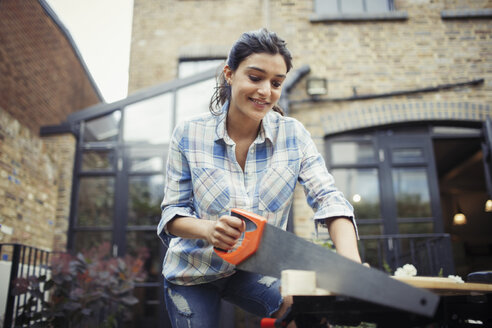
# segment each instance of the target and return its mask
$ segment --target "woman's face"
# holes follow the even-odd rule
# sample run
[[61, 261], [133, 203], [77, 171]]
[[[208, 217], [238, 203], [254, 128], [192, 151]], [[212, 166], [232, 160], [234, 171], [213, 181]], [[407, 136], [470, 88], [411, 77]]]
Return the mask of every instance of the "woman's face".
[[244, 119], [250, 119], [259, 122], [266, 114], [276, 104], [280, 97], [282, 86], [287, 74], [287, 67], [281, 54], [254, 53], [243, 60], [234, 72], [226, 65], [224, 69], [225, 77], [231, 87], [231, 98], [229, 106], [229, 113], [232, 115], [238, 115]]

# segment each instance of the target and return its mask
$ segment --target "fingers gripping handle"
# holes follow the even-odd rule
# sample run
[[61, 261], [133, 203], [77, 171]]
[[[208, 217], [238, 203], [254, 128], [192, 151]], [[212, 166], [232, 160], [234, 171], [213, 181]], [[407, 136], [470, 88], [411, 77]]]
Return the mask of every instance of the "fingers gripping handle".
[[[231, 215], [240, 218], [246, 222], [247, 229], [246, 230], [241, 245], [236, 249], [229, 252], [214, 248], [216, 254], [226, 261], [232, 264], [237, 265], [256, 252], [260, 243], [266, 219], [256, 214], [240, 209], [231, 209]], [[250, 221], [255, 225], [255, 229], [252, 230], [248, 229]]]

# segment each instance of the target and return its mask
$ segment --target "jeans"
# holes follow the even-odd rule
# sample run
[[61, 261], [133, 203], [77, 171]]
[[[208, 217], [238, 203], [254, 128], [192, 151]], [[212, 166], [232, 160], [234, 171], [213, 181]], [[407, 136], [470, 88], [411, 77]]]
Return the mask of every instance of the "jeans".
[[190, 286], [175, 285], [164, 279], [164, 292], [166, 305], [171, 323], [174, 328], [188, 328], [205, 327], [216, 328], [219, 324], [220, 302], [222, 298], [257, 316], [264, 317], [269, 317], [279, 309], [282, 303], [282, 297], [280, 293], [280, 283], [278, 279], [238, 270], [233, 275], [209, 283]]

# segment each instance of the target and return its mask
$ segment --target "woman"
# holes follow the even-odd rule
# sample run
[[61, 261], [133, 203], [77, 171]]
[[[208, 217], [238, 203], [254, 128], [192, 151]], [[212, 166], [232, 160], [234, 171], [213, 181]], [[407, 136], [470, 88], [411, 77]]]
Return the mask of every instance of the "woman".
[[291, 300], [283, 300], [279, 291], [279, 281], [237, 270], [214, 253], [213, 247], [229, 250], [235, 245], [245, 228], [243, 221], [230, 215], [230, 208], [241, 208], [266, 217], [269, 223], [285, 229], [296, 183], [303, 185], [309, 203], [315, 212], [314, 221], [327, 226], [339, 254], [360, 262], [357, 246], [355, 225], [352, 207], [333, 186], [333, 180], [307, 131], [297, 120], [283, 116], [277, 105], [286, 76], [292, 65], [290, 53], [285, 42], [274, 33], [263, 30], [244, 33], [232, 47], [210, 107], [212, 113], [195, 118], [177, 126], [171, 140], [161, 221], [157, 232], [168, 248], [163, 268], [166, 304], [173, 327], [218, 327], [220, 298], [223, 298], [258, 316], [280, 316], [290, 304]]

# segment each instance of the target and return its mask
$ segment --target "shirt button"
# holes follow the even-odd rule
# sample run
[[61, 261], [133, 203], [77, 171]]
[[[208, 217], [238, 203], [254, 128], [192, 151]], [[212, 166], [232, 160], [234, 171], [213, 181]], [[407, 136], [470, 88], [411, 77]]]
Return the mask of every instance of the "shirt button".
[[256, 152], [255, 151], [254, 148], [250, 149], [251, 154], [252, 153]]

